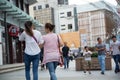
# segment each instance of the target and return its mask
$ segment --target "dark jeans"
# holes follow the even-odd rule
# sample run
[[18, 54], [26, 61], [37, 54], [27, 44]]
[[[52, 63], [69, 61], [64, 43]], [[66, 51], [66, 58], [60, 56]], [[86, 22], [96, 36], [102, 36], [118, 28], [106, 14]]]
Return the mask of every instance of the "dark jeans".
[[69, 57], [64, 57], [64, 69], [69, 68]]
[[40, 54], [34, 55], [33, 56], [29, 55], [28, 56], [25, 52], [24, 56], [25, 70], [25, 72], [26, 80], [31, 80], [30, 73], [30, 66], [32, 62], [33, 77], [33, 80], [38, 80], [38, 69], [40, 57]]
[[49, 71], [50, 75], [50, 80], [57, 80], [56, 74], [55, 73], [58, 63], [59, 62], [48, 62], [46, 65]]
[[120, 65], [120, 54], [116, 54], [118, 55], [113, 55], [113, 57], [115, 64], [115, 72], [119, 72], [120, 68], [119, 63]]

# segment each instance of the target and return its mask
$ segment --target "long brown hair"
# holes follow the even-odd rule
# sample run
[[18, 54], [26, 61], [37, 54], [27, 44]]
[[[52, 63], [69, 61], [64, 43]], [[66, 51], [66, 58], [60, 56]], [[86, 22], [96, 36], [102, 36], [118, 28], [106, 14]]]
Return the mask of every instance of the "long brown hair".
[[25, 27], [25, 31], [29, 36], [33, 36], [32, 25], [33, 25], [31, 21], [26, 21], [24, 25]]

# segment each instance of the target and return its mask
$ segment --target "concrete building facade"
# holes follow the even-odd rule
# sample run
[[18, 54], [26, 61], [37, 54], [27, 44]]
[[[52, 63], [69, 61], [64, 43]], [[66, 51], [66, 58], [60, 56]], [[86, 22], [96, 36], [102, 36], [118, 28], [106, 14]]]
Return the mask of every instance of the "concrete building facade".
[[35, 19], [41, 22], [42, 24], [43, 22], [43, 25], [48, 22], [54, 24], [55, 24], [56, 28], [55, 26], [55, 32], [57, 33], [61, 33], [72, 32], [77, 30], [77, 15], [76, 6], [73, 5], [73, 6], [68, 5], [68, 0], [40, 0], [40, 2], [35, 4], [29, 7], [34, 9], [31, 9], [30, 14], [33, 15], [34, 19]]
[[68, 5], [68, 0], [39, 0], [39, 2], [30, 6], [29, 9], [30, 7], [30, 14], [33, 18], [34, 16], [34, 11], [37, 10], [49, 8], [55, 8], [59, 6], [66, 5]]
[[86, 5], [77, 6], [78, 20], [78, 25], [80, 36], [81, 47], [87, 46], [86, 45], [94, 47], [97, 42], [97, 37], [101, 37], [104, 42], [107, 42], [108, 38], [110, 38], [110, 36], [116, 31], [114, 31], [117, 27], [117, 25], [115, 17], [119, 17], [118, 16], [115, 10], [116, 10], [115, 6], [112, 5], [103, 1], [98, 1], [100, 2], [86, 4]]
[[[106, 38], [108, 33], [112, 34], [113, 31], [112, 31], [114, 27], [115, 23], [113, 22], [112, 22], [111, 18], [113, 18], [112, 14], [113, 16], [112, 12], [105, 10], [97, 10], [95, 11], [86, 12], [80, 13], [78, 15], [78, 24], [81, 37], [84, 37], [81, 35], [85, 35], [86, 37], [87, 45], [91, 46], [95, 46], [95, 45], [97, 42], [97, 38], [100, 37], [101, 37], [104, 42], [105, 42]], [[112, 16], [107, 16], [110, 15]]]

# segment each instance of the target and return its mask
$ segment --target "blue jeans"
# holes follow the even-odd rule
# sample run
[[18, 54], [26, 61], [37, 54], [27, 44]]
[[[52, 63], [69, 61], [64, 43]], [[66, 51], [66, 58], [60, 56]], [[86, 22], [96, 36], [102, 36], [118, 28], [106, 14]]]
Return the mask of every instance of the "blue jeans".
[[117, 55], [113, 55], [113, 57], [115, 64], [115, 72], [119, 72], [120, 69], [119, 68], [120, 59], [120, 55], [118, 53]]
[[102, 72], [105, 72], [105, 55], [98, 55], [98, 59], [100, 66]]
[[69, 68], [69, 57], [64, 57], [64, 69]]
[[28, 56], [25, 52], [24, 56], [25, 70], [25, 72], [26, 80], [31, 80], [30, 73], [30, 66], [32, 61], [32, 65], [33, 75], [33, 80], [38, 80], [38, 65], [39, 67], [40, 54], [34, 55], [33, 56], [29, 55]]
[[50, 75], [50, 80], [57, 80], [56, 74], [55, 73], [58, 63], [59, 62], [48, 62], [46, 65], [49, 71]]

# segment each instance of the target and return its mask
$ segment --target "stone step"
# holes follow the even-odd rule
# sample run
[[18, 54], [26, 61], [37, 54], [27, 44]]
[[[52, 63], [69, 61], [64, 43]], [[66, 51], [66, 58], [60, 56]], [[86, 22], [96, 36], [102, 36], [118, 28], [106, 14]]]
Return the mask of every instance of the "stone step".
[[9, 72], [13, 71], [20, 70], [25, 68], [23, 63], [18, 63], [20, 64], [10, 64], [4, 65], [0, 65], [0, 74]]

